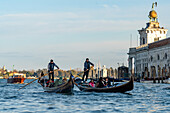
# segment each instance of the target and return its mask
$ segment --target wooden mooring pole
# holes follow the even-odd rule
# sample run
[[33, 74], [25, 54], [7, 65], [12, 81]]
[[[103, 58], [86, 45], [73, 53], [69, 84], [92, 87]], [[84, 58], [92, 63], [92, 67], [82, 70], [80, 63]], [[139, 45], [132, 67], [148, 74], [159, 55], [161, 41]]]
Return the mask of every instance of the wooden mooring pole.
[[153, 76], [153, 83], [157, 83], [156, 82], [155, 78], [156, 74], [154, 69]]
[[155, 76], [156, 78], [156, 71], [154, 67], [152, 67], [153, 75], [153, 83], [156, 83]]
[[163, 70], [164, 70], [162, 67], [162, 83], [164, 83], [163, 80], [163, 72], [164, 74]]
[[160, 67], [158, 67], [158, 83], [160, 83]]

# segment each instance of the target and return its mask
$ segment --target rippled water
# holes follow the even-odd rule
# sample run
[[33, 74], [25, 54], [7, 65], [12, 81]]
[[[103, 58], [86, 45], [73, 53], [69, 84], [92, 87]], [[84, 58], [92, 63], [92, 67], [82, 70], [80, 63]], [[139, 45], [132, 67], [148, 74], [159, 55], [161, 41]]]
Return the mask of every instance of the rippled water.
[[[64, 112], [69, 113], [74, 112], [83, 113], [90, 112], [95, 113], [99, 113], [110, 112], [108, 113], [117, 112], [159, 112], [163, 113], [170, 112], [170, 84], [153, 84], [135, 83], [135, 87], [134, 90], [123, 94], [124, 93], [97, 93], [83, 92], [79, 91], [77, 87], [74, 88], [74, 94], [69, 95], [43, 92], [43, 89], [36, 82], [19, 91], [17, 91], [18, 89], [24, 85], [25, 84], [8, 84], [7, 85], [6, 80], [0, 80], [0, 112], [7, 113], [29, 113], [33, 112], [40, 113], [38, 112], [43, 113], [58, 112], [56, 113]], [[28, 82], [31, 80], [27, 80], [24, 82]]]

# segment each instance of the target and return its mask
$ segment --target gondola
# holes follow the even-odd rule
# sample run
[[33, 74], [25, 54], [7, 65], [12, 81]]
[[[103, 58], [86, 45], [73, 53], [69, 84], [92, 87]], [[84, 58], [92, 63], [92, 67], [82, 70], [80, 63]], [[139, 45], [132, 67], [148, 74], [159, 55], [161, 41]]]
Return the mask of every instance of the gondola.
[[69, 79], [66, 83], [56, 86], [58, 87], [43, 87], [43, 88], [45, 92], [49, 92], [62, 93], [72, 93], [73, 91], [74, 85], [73, 80], [71, 76], [71, 74]]
[[82, 91], [89, 92], [107, 92], [105, 93], [109, 92], [107, 93], [111, 92], [109, 93], [114, 92], [119, 92], [124, 93], [124, 92], [133, 90], [134, 86], [133, 82], [134, 83], [133, 77], [131, 75], [130, 81], [124, 84], [119, 86], [115, 86], [106, 88], [98, 88], [92, 87], [85, 85], [80, 84], [82, 83], [76, 83], [74, 80], [74, 84]]

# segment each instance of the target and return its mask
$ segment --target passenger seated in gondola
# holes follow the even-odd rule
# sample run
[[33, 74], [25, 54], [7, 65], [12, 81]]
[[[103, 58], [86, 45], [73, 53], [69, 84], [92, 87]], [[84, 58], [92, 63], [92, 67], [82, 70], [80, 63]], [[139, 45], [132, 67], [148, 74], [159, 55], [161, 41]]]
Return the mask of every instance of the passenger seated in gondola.
[[106, 87], [110, 87], [111, 85], [111, 83], [108, 78], [106, 78], [105, 85]]
[[58, 80], [57, 78], [54, 83], [56, 87], [57, 86], [58, 86], [62, 84], [63, 82], [62, 76], [60, 76]]
[[57, 78], [54, 84], [55, 88], [56, 87], [63, 84], [67, 83], [67, 78], [64, 77], [63, 80], [61, 76], [58, 80]]
[[95, 87], [95, 85], [93, 79], [91, 79], [91, 82], [90, 80], [89, 84], [91, 87]]
[[46, 87], [47, 87], [51, 86], [52, 80], [48, 80], [46, 83]]
[[102, 77], [100, 77], [98, 82], [96, 86], [98, 88], [103, 88], [105, 85]]
[[38, 83], [39, 83], [44, 87], [46, 84], [48, 80], [46, 77], [46, 75], [45, 77], [43, 71], [41, 74], [41, 78], [39, 78]]
[[67, 78], [64, 77], [63, 81], [62, 79], [63, 84], [67, 82]]

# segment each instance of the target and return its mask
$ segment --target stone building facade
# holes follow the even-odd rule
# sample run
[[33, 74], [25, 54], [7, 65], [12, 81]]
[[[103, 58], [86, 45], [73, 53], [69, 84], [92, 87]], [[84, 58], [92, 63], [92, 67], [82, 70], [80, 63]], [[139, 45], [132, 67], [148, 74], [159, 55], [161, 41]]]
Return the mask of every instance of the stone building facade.
[[[161, 27], [160, 28], [159, 23], [155, 18], [154, 21], [150, 20], [151, 21], [146, 24], [146, 27], [139, 30], [138, 31], [140, 35], [140, 46], [132, 48], [129, 48], [129, 54], [128, 52], [129, 58], [129, 73], [137, 75], [143, 78], [157, 78], [170, 76], [170, 38], [167, 38], [166, 35], [168, 30], [163, 27]], [[153, 15], [149, 15], [150, 17]]]

